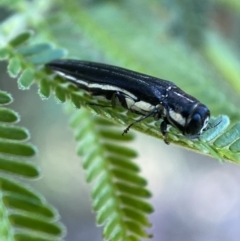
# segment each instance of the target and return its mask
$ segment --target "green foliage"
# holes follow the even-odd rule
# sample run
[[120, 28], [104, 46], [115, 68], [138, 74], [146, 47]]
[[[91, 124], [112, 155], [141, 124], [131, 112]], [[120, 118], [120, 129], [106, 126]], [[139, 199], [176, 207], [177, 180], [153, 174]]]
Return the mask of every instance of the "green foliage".
[[12, 39], [11, 40], [9, 43], [9, 45], [13, 46], [14, 47], [18, 47], [23, 44], [31, 37], [32, 33], [33, 32], [25, 31], [27, 32], [23, 32], [16, 36]]
[[17, 113], [11, 109], [1, 106], [6, 105], [12, 102], [12, 98], [8, 93], [1, 91], [0, 93], [1, 107], [0, 117], [1, 121], [0, 130], [0, 168], [1, 172], [0, 181], [0, 207], [1, 211], [0, 226], [1, 226], [0, 235], [1, 240], [33, 240], [33, 237], [41, 236], [43, 240], [59, 240], [63, 233], [63, 226], [56, 220], [57, 214], [55, 209], [48, 204], [43, 197], [19, 180], [19, 176], [26, 179], [38, 178], [39, 174], [39, 168], [34, 164], [29, 162], [28, 159], [34, 156], [36, 152], [35, 148], [33, 145], [26, 142], [29, 138], [29, 133], [25, 128], [13, 125], [20, 120]]
[[[67, 48], [70, 57], [111, 63], [170, 80], [209, 106], [213, 116], [223, 115], [219, 125], [204, 133], [201, 140], [188, 140], [172, 127], [168, 137], [170, 142], [203, 154], [209, 155], [221, 161], [226, 160], [236, 163], [240, 162], [240, 113], [238, 108], [239, 98], [239, 61], [236, 53], [229, 48], [227, 40], [213, 29], [206, 29], [207, 25], [198, 19], [199, 15], [198, 1], [186, 2], [169, 1], [166, 5], [154, 0], [148, 1], [140, 0], [137, 4], [132, 1], [70, 1], [48, 1], [43, 4], [39, 1], [18, 1], [10, 6], [7, 0], [1, 3], [17, 12], [1, 26], [0, 36], [4, 43], [0, 49], [0, 60], [7, 60], [10, 77], [17, 77], [19, 88], [28, 89], [33, 84], [37, 84], [39, 88], [38, 92], [42, 99], [48, 99], [52, 93], [59, 103], [70, 102], [77, 109], [69, 111], [72, 115], [70, 124], [74, 132], [78, 146], [77, 150], [83, 161], [83, 167], [86, 172], [86, 181], [93, 183], [92, 196], [94, 209], [97, 213], [97, 224], [104, 225], [103, 235], [106, 240], [138, 240], [151, 237], [145, 229], [151, 226], [147, 215], [154, 210], [146, 200], [151, 196], [146, 187], [147, 181], [140, 176], [138, 167], [132, 160], [137, 154], [123, 144], [133, 140], [131, 133], [122, 138], [115, 124], [126, 126], [139, 116], [118, 107], [113, 109], [87, 104], [94, 101], [90, 96], [51, 72], [43, 66], [47, 62], [65, 56]], [[11, 229], [13, 225], [13, 221], [21, 227], [57, 236], [62, 232], [59, 226], [48, 222], [49, 210], [43, 200], [17, 183], [1, 177], [3, 220], [7, 219]], [[18, 160], [18, 156], [28, 157], [34, 155], [36, 149], [24, 142], [29, 138], [27, 130], [11, 125], [19, 120], [18, 114], [8, 108], [0, 106], [0, 121], [6, 123], [0, 126], [0, 152], [16, 156], [12, 159], [0, 158], [0, 169], [11, 174], [33, 178], [39, 171], [34, 165]], [[158, 122], [154, 124], [150, 118], [133, 126], [134, 129], [161, 139]], [[8, 202], [23, 209], [38, 210], [43, 218], [36, 219], [36, 216], [22, 214], [7, 216], [4, 197], [8, 197]], [[29, 233], [14, 233], [16, 240], [56, 240], [55, 238], [44, 239], [41, 235]], [[0, 91], [0, 104], [11, 102], [11, 96]], [[177, 15], [173, 14], [168, 8], [173, 2]], [[18, 193], [10, 197], [6, 196], [5, 192]], [[193, 22], [202, 28], [193, 27]], [[235, 0], [229, 1], [229, 4], [234, 4]], [[34, 29], [34, 35], [28, 28]], [[210, 120], [214, 124], [215, 116]], [[62, 47], [57, 49], [54, 45]]]
[[20, 62], [19, 58], [15, 57], [16, 58], [12, 58], [9, 62], [8, 69], [8, 71], [11, 77], [13, 77], [13, 78], [17, 76], [21, 70]]
[[[103, 119], [95, 118], [87, 110], [75, 111], [72, 116], [70, 124], [74, 131], [76, 139], [79, 143], [77, 150], [79, 155], [83, 157], [83, 167], [86, 171], [86, 182], [93, 182], [92, 198], [93, 200], [93, 208], [97, 213], [97, 225], [106, 225], [103, 232], [105, 240], [111, 240], [117, 237], [121, 240], [131, 241], [133, 236], [137, 241], [139, 237], [147, 238], [149, 236], [144, 229], [144, 227], [151, 227], [146, 215], [153, 211], [150, 204], [144, 200], [152, 196], [146, 188], [146, 181], [140, 176], [138, 167], [130, 160], [137, 155], [134, 151], [125, 146], [120, 143], [132, 141], [133, 135], [122, 139], [116, 138], [119, 133], [119, 128], [117, 128], [110, 122]], [[88, 122], [82, 125], [87, 118]]]
[[34, 69], [30, 68], [28, 68], [24, 70], [21, 76], [18, 80], [18, 82], [19, 88], [26, 89], [28, 89], [30, 87], [34, 80]]

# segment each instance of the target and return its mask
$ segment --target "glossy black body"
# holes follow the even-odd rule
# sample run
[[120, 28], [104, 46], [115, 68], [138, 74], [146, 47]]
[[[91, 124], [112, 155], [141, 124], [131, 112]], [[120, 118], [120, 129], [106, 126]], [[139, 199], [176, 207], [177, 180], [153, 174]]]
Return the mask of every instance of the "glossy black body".
[[[122, 68], [104, 64], [85, 61], [73, 60], [56, 60], [46, 65], [51, 69], [61, 73], [68, 77], [68, 81], [75, 83], [79, 87], [88, 91], [94, 95], [105, 95], [109, 100], [115, 92], [119, 94], [117, 95], [126, 99], [126, 95], [125, 91], [134, 95], [134, 102], [142, 101], [149, 104], [154, 107], [151, 114], [151, 111], [146, 112], [146, 115], [153, 116], [157, 119], [161, 117], [164, 121], [161, 127], [161, 130], [164, 136], [166, 133], [166, 127], [169, 123], [180, 130], [185, 136], [194, 137], [198, 137], [206, 127], [210, 114], [208, 108], [204, 105], [200, 103], [197, 99], [183, 91], [172, 82]], [[90, 88], [78, 82], [77, 80], [82, 80], [88, 83], [96, 83], [96, 86]], [[123, 91], [108, 90], [108, 85], [122, 89]]]

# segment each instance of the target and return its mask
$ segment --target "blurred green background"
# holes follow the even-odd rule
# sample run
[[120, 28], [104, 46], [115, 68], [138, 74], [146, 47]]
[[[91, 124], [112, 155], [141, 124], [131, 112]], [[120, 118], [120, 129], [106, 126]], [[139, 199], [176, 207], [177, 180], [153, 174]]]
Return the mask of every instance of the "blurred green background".
[[[26, 28], [34, 29], [36, 36], [35, 42], [49, 41], [67, 49], [70, 57], [96, 61], [122, 66], [173, 81], [209, 106], [213, 115], [228, 114], [233, 122], [239, 120], [240, 70], [240, 15], [240, 2], [219, 0], [190, 1], [164, 0], [115, 1], [105, 0], [77, 1], [71, 0], [67, 2], [61, 1], [20, 1], [12, 6], [10, 10], [5, 7], [1, 12], [2, 19], [8, 15], [14, 16], [12, 28], [5, 31], [20, 31]], [[184, 150], [172, 145], [167, 146], [162, 141], [137, 133], [136, 141], [131, 145], [140, 153], [136, 161], [142, 167], [142, 174], [149, 182], [148, 186], [153, 194], [151, 201], [156, 211], [150, 216], [153, 224], [154, 241], [161, 240], [173, 241], [177, 240], [212, 241], [239, 240], [240, 232], [240, 189], [238, 184], [240, 180], [240, 167], [228, 163], [220, 164], [216, 160]], [[39, 153], [36, 159], [42, 169], [42, 178], [34, 182], [34, 186], [46, 197], [48, 201], [58, 208], [63, 222], [67, 225], [68, 232], [66, 240], [71, 241], [84, 240], [101, 241], [101, 228], [95, 228], [95, 215], [91, 212], [90, 187], [85, 182], [80, 159], [75, 153], [76, 145], [71, 131], [68, 127], [68, 116], [63, 113], [63, 107], [53, 99], [42, 101], [37, 94], [37, 88], [32, 87], [30, 91], [22, 91], [17, 89], [16, 81], [7, 76], [5, 63], [0, 64], [0, 88], [9, 91], [15, 100], [11, 107], [19, 112], [22, 119], [21, 124], [29, 129], [32, 136], [31, 141], [38, 146]]]

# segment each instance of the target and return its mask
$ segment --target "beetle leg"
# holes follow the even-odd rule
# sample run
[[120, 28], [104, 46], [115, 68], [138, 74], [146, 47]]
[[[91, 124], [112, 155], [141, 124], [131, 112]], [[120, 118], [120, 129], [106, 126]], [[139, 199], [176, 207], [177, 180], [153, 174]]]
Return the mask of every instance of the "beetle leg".
[[155, 115], [156, 111], [156, 109], [153, 110], [153, 111], [142, 117], [138, 119], [132, 123], [128, 126], [127, 127], [123, 132], [122, 135], [127, 134], [127, 133], [134, 124], [138, 123], [147, 118], [151, 116]]
[[114, 92], [111, 98], [111, 100], [113, 108], [114, 108], [116, 104], [116, 102], [117, 98], [119, 102], [124, 108], [129, 109], [130, 109], [127, 103], [126, 99], [130, 99], [134, 102], [135, 102], [139, 101], [126, 94], [122, 92], [118, 91], [117, 91], [115, 92]]
[[160, 130], [163, 136], [163, 139], [166, 144], [169, 144], [169, 141], [167, 139], [167, 134], [166, 136], [167, 132], [167, 129], [168, 121], [167, 121], [164, 119], [161, 124], [160, 126]]
[[117, 97], [119, 100], [118, 92], [115, 92], [112, 94], [111, 101], [112, 108], [115, 108], [116, 107], [116, 103]]
[[126, 95], [118, 91], [117, 91], [113, 93], [111, 99], [111, 103], [113, 108], [115, 107], [117, 103], [117, 99], [124, 108], [127, 108], [126, 97]]

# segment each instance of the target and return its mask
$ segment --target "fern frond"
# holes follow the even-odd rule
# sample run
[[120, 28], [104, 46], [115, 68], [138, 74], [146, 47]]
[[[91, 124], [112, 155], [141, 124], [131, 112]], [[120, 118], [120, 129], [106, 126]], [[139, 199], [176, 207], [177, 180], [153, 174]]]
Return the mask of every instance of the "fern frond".
[[[209, 80], [215, 77], [207, 63], [197, 54], [188, 49], [169, 35], [166, 30], [170, 24], [159, 13], [164, 12], [164, 16], [168, 15], [167, 11], [161, 9], [156, 1], [154, 9], [144, 0], [139, 0], [138, 5], [144, 5], [144, 12], [140, 13], [131, 5], [130, 1], [115, 2], [107, 1], [94, 2], [69, 0], [71, 1], [46, 2], [45, 7], [39, 9], [40, 1], [19, 1], [19, 12], [28, 11], [22, 29], [26, 26], [39, 30], [60, 46], [66, 47], [69, 51], [71, 56], [77, 56], [82, 59], [91, 57], [102, 61], [102, 55], [109, 57], [111, 61], [123, 66], [173, 81], [182, 88], [207, 104], [214, 115], [226, 114], [219, 125], [205, 133], [199, 141], [188, 140], [171, 127], [169, 134], [169, 141], [176, 144], [211, 156], [220, 160], [225, 159], [238, 163], [240, 154], [239, 142], [240, 138], [239, 124], [238, 95], [234, 100], [230, 100], [228, 92], [224, 88], [220, 91], [215, 91], [219, 84]], [[83, 166], [86, 171], [86, 179], [94, 185], [92, 194], [94, 210], [98, 213], [97, 222], [104, 225], [104, 238], [111, 240], [138, 240], [142, 237], [149, 237], [144, 228], [151, 226], [146, 215], [153, 210], [146, 200], [150, 195], [146, 188], [146, 181], [139, 174], [139, 169], [131, 160], [136, 154], [130, 149], [119, 145], [119, 141], [127, 141], [133, 137], [129, 135], [121, 139], [120, 130], [112, 130], [112, 124], [94, 117], [86, 110], [76, 111], [72, 124], [79, 145], [78, 152], [83, 158]], [[127, 112], [121, 108], [111, 109], [88, 105], [92, 100], [90, 96], [80, 91], [74, 86], [43, 68], [42, 64], [63, 56], [65, 51], [53, 48], [49, 43], [31, 43], [31, 33], [24, 32], [10, 41], [6, 41], [6, 46], [0, 50], [0, 59], [8, 60], [8, 71], [11, 76], [18, 77], [19, 88], [27, 89], [34, 83], [39, 84], [39, 93], [42, 98], [47, 98], [53, 93], [58, 101], [63, 103], [69, 101], [78, 108], [85, 107], [93, 113], [125, 126], [133, 122], [137, 115]], [[17, 143], [25, 140], [24, 135], [20, 130], [8, 128], [16, 136], [1, 145], [2, 151], [9, 154], [32, 156], [29, 145]], [[16, 164], [20, 160], [14, 159], [8, 160], [2, 157], [2, 171], [15, 174], [11, 166], [18, 167], [16, 175], [34, 177], [37, 171], [34, 167], [25, 165], [21, 168]], [[2, 187], [6, 192], [15, 192], [38, 201], [42, 204], [42, 199], [17, 184], [6, 179], [1, 179]], [[162, 138], [159, 129], [159, 123], [152, 124], [150, 119], [134, 125], [135, 129], [158, 138]], [[0, 118], [7, 123], [17, 121], [19, 115], [5, 108], [0, 108]], [[43, 219], [36, 220], [31, 216], [27, 220], [22, 212], [19, 217], [11, 216], [17, 220], [21, 219], [29, 229], [29, 222], [40, 223], [48, 229]], [[44, 22], [33, 15], [36, 8], [44, 18]], [[25, 234], [20, 233], [15, 236], [20, 240], [27, 240]], [[16, 198], [24, 210], [26, 200]], [[51, 3], [55, 9], [47, 16], [44, 11], [50, 11]], [[6, 132], [2, 131], [2, 138], [9, 138]], [[42, 238], [30, 237], [35, 240], [47, 240]], [[56, 234], [59, 230], [55, 227], [51, 226]], [[117, 20], [109, 22], [109, 16]], [[35, 203], [26, 204], [34, 208]], [[123, 27], [116, 28], [116, 24]], [[65, 35], [67, 28], [69, 35]], [[13, 5], [17, 7], [16, 0]], [[62, 9], [66, 11], [62, 14]], [[144, 23], [146, 27], [142, 29]]]
[[34, 237], [38, 240], [60, 240], [64, 230], [62, 225], [56, 219], [58, 216], [55, 209], [48, 204], [41, 195], [38, 194], [28, 186], [15, 178], [19, 177], [29, 179], [35, 178], [39, 176], [39, 169], [35, 164], [30, 163], [28, 159], [35, 155], [36, 149], [33, 145], [25, 142], [29, 139], [29, 134], [26, 129], [15, 125], [15, 123], [19, 121], [19, 116], [16, 112], [5, 106], [12, 102], [12, 97], [6, 92], [0, 91], [0, 118], [1, 122], [0, 127], [0, 169], [1, 173], [0, 178], [0, 189], [1, 223], [0, 236], [1, 240], [30, 240]]
[[[91, 96], [85, 93], [80, 91], [74, 86], [71, 83], [67, 82], [60, 77], [51, 75], [49, 71], [43, 69], [37, 70], [36, 63], [29, 63], [29, 53], [32, 60], [37, 59], [36, 56], [45, 56], [40, 62], [54, 59], [56, 57], [55, 53], [62, 55], [66, 52], [62, 50], [53, 49], [51, 45], [44, 44], [23, 46], [21, 41], [21, 46], [20, 50], [8, 45], [9, 52], [8, 55], [10, 59], [9, 65], [11, 64], [11, 60], [17, 57], [21, 60], [22, 72], [19, 76], [18, 81], [19, 85], [24, 88], [28, 88], [34, 81], [40, 83], [39, 93], [44, 98], [49, 98], [51, 91], [54, 91], [55, 97], [59, 102], [63, 103], [69, 100], [78, 108], [81, 106], [85, 106], [92, 112], [112, 120], [117, 123], [125, 126], [132, 122], [135, 118], [139, 118], [136, 114], [127, 112], [121, 108], [112, 109], [110, 108], [102, 108], [98, 106], [90, 105], [87, 103], [92, 103]], [[222, 135], [226, 136], [228, 132], [227, 126], [229, 125], [229, 117], [223, 117], [223, 123], [218, 126], [222, 128], [213, 128], [211, 132], [208, 131], [204, 136], [208, 135], [213, 136], [212, 132], [216, 133], [214, 135], [219, 138], [217, 142], [214, 142], [212, 138], [208, 137], [198, 141], [189, 140], [182, 136], [179, 132], [172, 128], [171, 128], [168, 136], [169, 141], [185, 147], [211, 156], [220, 160], [226, 159], [238, 163], [240, 151], [236, 147], [239, 136], [237, 134], [230, 144], [232, 145], [223, 145], [219, 148], [219, 142]], [[160, 122], [151, 123], [151, 120], [146, 120], [133, 126], [133, 128], [150, 135], [160, 138], [162, 137], [159, 131]], [[8, 70], [15, 69], [9, 67]]]
[[81, 109], [73, 114], [70, 124], [74, 131], [76, 140], [79, 142], [77, 150], [79, 155], [83, 157], [83, 167], [86, 172], [86, 180], [93, 183], [92, 197], [93, 201], [93, 208], [97, 213], [97, 223], [104, 226], [104, 238], [107, 240], [123, 240], [130, 241], [134, 236], [134, 240], [140, 240], [140, 238], [148, 238], [149, 234], [146, 233], [145, 228], [151, 226], [146, 216], [153, 211], [151, 205], [145, 200], [151, 196], [146, 187], [146, 181], [140, 176], [138, 167], [130, 160], [137, 155], [133, 150], [119, 143], [129, 142], [133, 137], [131, 134], [123, 139], [119, 134], [119, 129], [115, 127], [112, 123], [106, 120], [95, 117], [85, 110]]
[[[130, 148], [117, 146], [111, 141], [119, 139], [116, 132], [112, 131], [108, 132], [103, 128], [98, 134], [101, 139], [107, 142], [99, 146], [100, 143], [95, 143], [94, 149], [89, 148], [94, 140], [94, 133], [91, 135], [88, 134], [81, 146], [79, 151], [84, 157], [83, 165], [86, 170], [86, 180], [91, 182], [97, 179], [96, 188], [105, 184], [110, 188], [109, 192], [105, 194], [101, 192], [97, 195], [96, 191], [93, 205], [98, 214], [97, 220], [98, 224], [105, 224], [104, 232], [106, 239], [119, 236], [125, 240], [129, 240], [134, 237], [139, 241], [141, 236], [145, 238], [150, 237], [143, 228], [150, 225], [146, 215], [152, 211], [152, 206], [142, 199], [149, 197], [150, 193], [145, 189], [146, 181], [138, 175], [138, 170], [129, 159], [136, 155]], [[69, 99], [79, 108], [81, 103], [86, 104], [90, 97], [84, 93], [78, 92], [76, 87], [66, 82], [59, 77], [53, 78], [43, 74], [43, 71], [35, 72], [31, 76], [26, 78], [25, 74], [28, 69], [33, 69], [37, 63], [34, 50], [42, 51], [44, 48], [44, 55], [50, 58], [43, 60], [47, 62], [57, 52], [46, 48], [46, 44], [42, 49], [43, 45], [37, 46], [23, 47], [15, 49], [9, 46], [10, 51], [7, 55], [15, 59], [16, 55], [21, 60], [22, 72], [19, 76], [18, 83], [25, 88], [29, 87], [33, 80], [38, 80], [37, 76], [41, 76], [40, 81], [40, 86], [39, 93], [47, 99], [53, 89], [56, 99], [62, 103]], [[93, 106], [91, 110], [102, 114], [109, 117], [114, 115]], [[110, 198], [113, 202], [107, 210], [103, 205], [103, 200], [106, 200], [106, 196]], [[98, 178], [104, 172], [107, 178], [107, 183]], [[129, 135], [120, 141], [128, 141], [133, 138]], [[14, 60], [13, 63], [8, 69], [10, 71], [15, 70], [14, 65]], [[110, 173], [107, 166], [111, 164], [113, 170]], [[78, 132], [78, 138], [83, 136], [84, 132]], [[139, 223], [134, 221], [137, 216], [139, 219]], [[115, 222], [115, 224], [111, 233], [109, 227], [112, 227]], [[115, 161], [121, 159], [122, 165], [119, 161], [115, 165]], [[43, 56], [38, 51], [36, 56]], [[119, 195], [115, 197], [114, 192], [119, 193]], [[116, 218], [108, 220], [107, 219], [112, 216]], [[116, 179], [116, 185], [111, 181]], [[89, 131], [89, 127], [82, 130]], [[124, 206], [119, 210], [119, 206]], [[28, 56], [31, 52], [31, 58]], [[127, 167], [131, 167], [130, 171]], [[100, 162], [96, 161], [100, 159]]]

